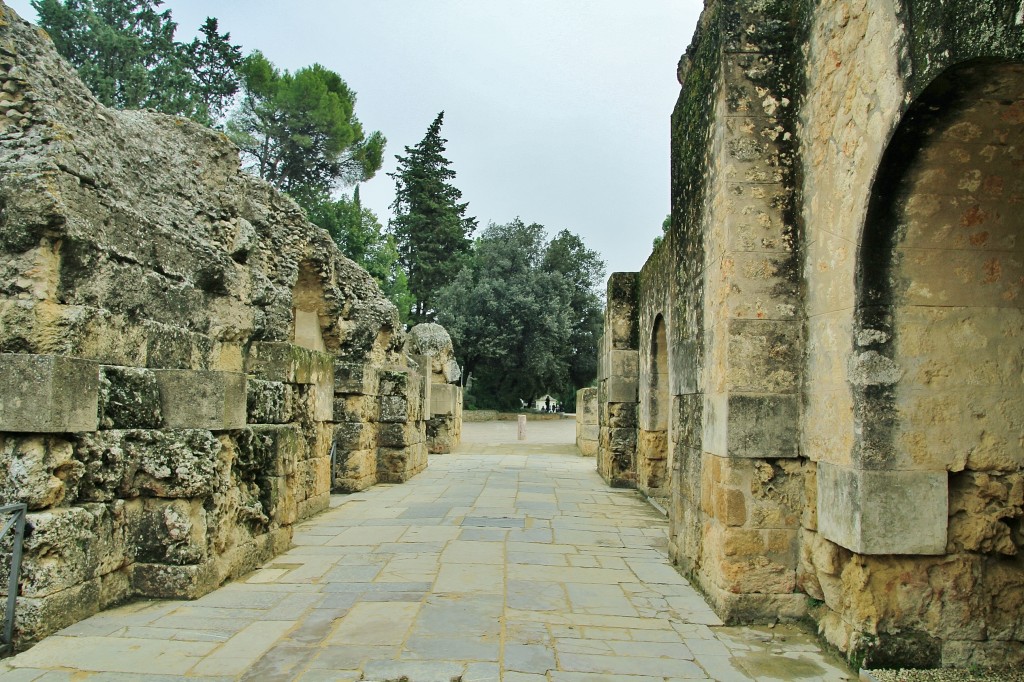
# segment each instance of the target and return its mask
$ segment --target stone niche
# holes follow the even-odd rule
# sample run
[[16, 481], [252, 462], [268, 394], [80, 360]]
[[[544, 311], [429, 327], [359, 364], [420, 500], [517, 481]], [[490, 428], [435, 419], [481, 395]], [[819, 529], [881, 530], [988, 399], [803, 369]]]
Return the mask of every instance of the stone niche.
[[[0, 3], [0, 397], [0, 500], [26, 503], [29, 511], [16, 620], [16, 643], [19, 648], [101, 609], [135, 597], [194, 598], [251, 569], [290, 546], [293, 524], [328, 507], [331, 491], [359, 490], [380, 481], [403, 482], [426, 466], [425, 432], [430, 414], [431, 366], [408, 361], [398, 314], [366, 272], [341, 255], [327, 234], [310, 223], [295, 202], [240, 169], [238, 151], [223, 135], [184, 119], [150, 112], [109, 110], [100, 105], [55, 52], [48, 38]], [[446, 428], [457, 435], [459, 414], [453, 396]]]

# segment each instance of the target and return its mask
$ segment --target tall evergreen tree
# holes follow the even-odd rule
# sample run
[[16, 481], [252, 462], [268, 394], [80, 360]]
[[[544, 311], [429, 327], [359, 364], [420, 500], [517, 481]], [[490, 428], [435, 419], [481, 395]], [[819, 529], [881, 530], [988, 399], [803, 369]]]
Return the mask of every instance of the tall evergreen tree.
[[236, 71], [241, 61], [240, 47], [230, 44], [230, 34], [219, 32], [217, 19], [208, 18], [200, 30], [202, 36], [186, 44], [175, 40], [176, 25], [169, 10], [159, 11], [163, 0], [32, 0], [31, 5], [38, 13], [40, 25], [49, 33], [59, 53], [75, 67], [83, 81], [104, 105], [119, 108], [153, 108], [165, 113], [184, 115], [207, 125], [215, 123], [223, 114], [240, 86]]
[[396, 182], [396, 197], [392, 205], [395, 215], [389, 225], [397, 243], [400, 261], [408, 274], [409, 287], [414, 298], [411, 318], [413, 322], [434, 321], [437, 292], [458, 274], [471, 245], [470, 237], [477, 225], [476, 219], [466, 216], [468, 202], [460, 202], [462, 194], [451, 182], [455, 175], [448, 159], [444, 156], [446, 140], [440, 134], [444, 114], [442, 110], [430, 125], [424, 138], [413, 147], [405, 147], [405, 156], [398, 156], [398, 170], [390, 175]]

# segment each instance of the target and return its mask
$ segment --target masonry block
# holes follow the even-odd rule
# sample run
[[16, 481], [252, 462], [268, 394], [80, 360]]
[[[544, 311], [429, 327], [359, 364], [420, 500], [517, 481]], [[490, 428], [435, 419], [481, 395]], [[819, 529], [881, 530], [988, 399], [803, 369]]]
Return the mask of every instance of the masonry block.
[[364, 363], [334, 362], [334, 388], [336, 393], [353, 394], [376, 395], [379, 379], [376, 368]]
[[0, 354], [0, 431], [12, 432], [65, 433], [97, 430], [98, 424], [99, 365], [92, 361], [49, 355], [10, 354]]
[[293, 412], [293, 392], [291, 387], [283, 382], [269, 381], [249, 378], [247, 382], [247, 423], [254, 424], [283, 424], [292, 420]]
[[245, 374], [204, 370], [153, 370], [160, 392], [161, 404], [165, 426], [172, 429], [207, 429], [217, 431], [243, 428], [246, 423], [246, 378]]
[[407, 398], [403, 396], [391, 395], [381, 395], [379, 399], [380, 403], [379, 422], [404, 422], [408, 421], [409, 415], [409, 406]]
[[636, 403], [638, 400], [638, 394], [639, 384], [637, 378], [632, 378], [612, 376], [607, 381], [607, 401], [610, 403]]
[[638, 351], [632, 350], [611, 350], [608, 354], [608, 368], [609, 378], [619, 377], [624, 378], [635, 379], [639, 377], [639, 355]]
[[150, 429], [159, 428], [163, 425], [162, 411], [158, 384], [152, 370], [143, 368], [112, 366], [101, 366], [100, 371], [100, 389], [99, 393], [100, 423], [101, 428], [123, 429], [128, 428]]
[[251, 466], [254, 475], [272, 474], [276, 476], [287, 476], [295, 473], [298, 462], [304, 460], [307, 454], [307, 446], [300, 427], [294, 424], [284, 425], [264, 425], [250, 426], [247, 430], [249, 438], [239, 438], [239, 461], [243, 460]]
[[726, 449], [729, 457], [764, 458], [795, 458], [799, 456], [799, 431], [800, 408], [798, 395], [780, 394], [734, 394], [728, 396], [727, 442]]
[[253, 343], [246, 359], [246, 373], [251, 374], [260, 379], [287, 383], [306, 384], [328, 383], [334, 385], [334, 357], [326, 353], [312, 350], [288, 343], [278, 342]]
[[859, 554], [878, 555], [940, 555], [945, 553], [947, 542], [948, 508], [947, 473], [922, 471], [884, 471], [851, 469], [819, 461], [817, 469], [817, 516], [819, 532], [827, 539]]
[[436, 384], [431, 386], [430, 416], [443, 416], [455, 414], [456, 408], [457, 394], [459, 390], [458, 386], [450, 384]]
[[334, 425], [333, 442], [338, 449], [343, 451], [364, 450], [374, 447], [374, 425], [366, 422], [345, 422]]

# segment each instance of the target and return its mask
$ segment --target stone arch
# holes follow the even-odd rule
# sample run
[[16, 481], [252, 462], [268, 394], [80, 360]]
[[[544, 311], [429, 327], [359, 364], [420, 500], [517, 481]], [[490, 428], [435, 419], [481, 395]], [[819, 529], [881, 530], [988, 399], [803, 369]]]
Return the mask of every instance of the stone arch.
[[640, 409], [637, 467], [638, 488], [653, 498], [667, 499], [669, 492], [668, 473], [671, 469], [669, 441], [669, 416], [671, 403], [668, 341], [667, 326], [663, 315], [659, 314], [654, 319], [646, 355], [646, 366], [641, 374]]
[[945, 554], [948, 546], [979, 552], [1003, 542], [1012, 551], [1012, 509], [985, 520], [982, 534], [967, 532], [962, 505], [982, 479], [1022, 473], [1024, 460], [1024, 189], [1024, 63], [976, 59], [953, 66], [935, 78], [908, 109], [884, 153], [871, 192], [858, 254], [853, 349], [847, 373], [853, 396], [855, 435], [849, 465], [819, 467], [819, 512], [825, 537], [862, 554]]

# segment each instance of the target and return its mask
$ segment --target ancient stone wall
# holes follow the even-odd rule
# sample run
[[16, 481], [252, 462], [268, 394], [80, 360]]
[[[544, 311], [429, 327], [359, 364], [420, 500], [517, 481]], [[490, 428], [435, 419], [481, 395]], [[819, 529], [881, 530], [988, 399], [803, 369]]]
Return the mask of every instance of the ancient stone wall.
[[[653, 492], [661, 443], [666, 442], [672, 554], [728, 621], [767, 621], [779, 617], [812, 617], [825, 637], [858, 663], [936, 665], [1024, 663], [1024, 321], [1021, 313], [1024, 230], [1019, 205], [1024, 197], [1024, 21], [1019, 2], [906, 0], [800, 3], [710, 0], [678, 72], [683, 89], [673, 116], [673, 227], [640, 273], [612, 278], [635, 277], [638, 373], [605, 371], [604, 383], [638, 376], [637, 451], [632, 469], [616, 471], [616, 480]], [[609, 438], [601, 440], [598, 462], [613, 461]], [[664, 441], [658, 405], [670, 404]]]
[[427, 377], [426, 386], [428, 397], [425, 403], [429, 412], [424, 414], [427, 449], [431, 454], [450, 453], [460, 443], [463, 405], [462, 387], [457, 383], [461, 377], [461, 369], [456, 361], [452, 341], [447, 331], [439, 324], [425, 323], [414, 326], [410, 331], [406, 342], [405, 351], [417, 362], [421, 372]]
[[196, 597], [289, 547], [292, 524], [328, 507], [330, 490], [359, 490], [378, 481], [402, 482], [426, 466], [425, 412], [429, 411], [429, 378], [406, 361], [398, 315], [368, 274], [339, 253], [327, 234], [309, 223], [296, 204], [261, 181], [241, 172], [237, 151], [223, 135], [180, 118], [148, 112], [108, 110], [97, 103], [43, 34], [0, 3], [0, 499], [26, 503], [30, 511], [17, 613], [19, 647], [100, 609], [133, 597]]

